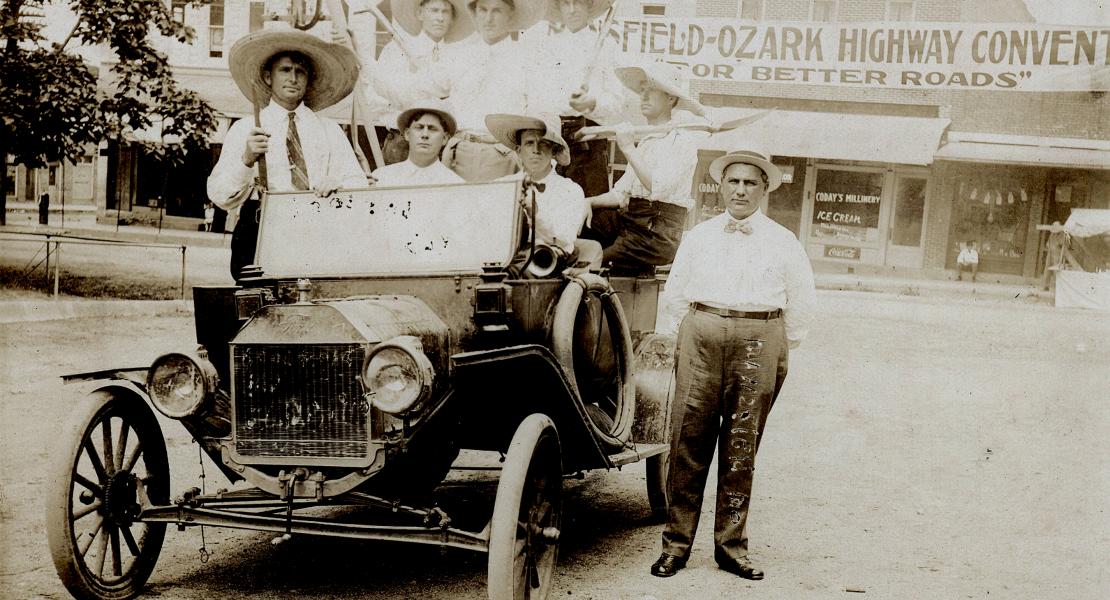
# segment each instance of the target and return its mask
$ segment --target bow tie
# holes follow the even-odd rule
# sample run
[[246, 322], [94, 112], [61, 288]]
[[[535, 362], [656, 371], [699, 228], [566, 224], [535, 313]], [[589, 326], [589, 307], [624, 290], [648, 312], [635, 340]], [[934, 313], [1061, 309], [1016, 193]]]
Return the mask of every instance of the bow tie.
[[746, 222], [742, 222], [730, 219], [724, 226], [724, 233], [732, 233], [739, 232], [743, 234], [751, 234], [753, 230], [750, 224]]
[[539, 193], [545, 193], [546, 184], [544, 183], [525, 181], [523, 185], [523, 189], [526, 193], [530, 187], [535, 189]]

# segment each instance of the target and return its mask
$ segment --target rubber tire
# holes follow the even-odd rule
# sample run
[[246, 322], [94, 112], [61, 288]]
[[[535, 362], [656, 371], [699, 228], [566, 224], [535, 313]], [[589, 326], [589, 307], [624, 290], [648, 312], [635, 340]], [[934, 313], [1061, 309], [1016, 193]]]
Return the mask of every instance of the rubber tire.
[[553, 351], [564, 368], [565, 373], [576, 393], [582, 395], [575, 373], [574, 364], [574, 333], [578, 312], [584, 298], [591, 292], [604, 295], [609, 312], [608, 316], [620, 330], [619, 339], [612, 339], [619, 347], [612, 350], [620, 356], [621, 388], [618, 414], [606, 419], [599, 419], [587, 409], [590, 425], [596, 437], [606, 448], [616, 451], [624, 449], [631, 435], [635, 415], [636, 393], [632, 369], [633, 358], [631, 336], [623, 308], [608, 281], [595, 274], [583, 273], [574, 277], [563, 290], [556, 304], [552, 326], [551, 341]]
[[551, 590], [558, 551], [558, 541], [546, 545], [537, 568], [540, 586], [534, 592], [529, 587], [526, 560], [520, 565], [518, 543], [527, 545], [520, 537], [521, 529], [519, 525], [522, 513], [529, 514], [535, 509], [535, 495], [526, 495], [526, 487], [540, 477], [545, 481], [544, 498], [551, 501], [553, 509], [539, 526], [561, 528], [561, 506], [562, 470], [559, 438], [553, 422], [546, 415], [532, 414], [523, 420], [515, 432], [509, 447], [497, 490], [490, 530], [487, 582], [489, 600], [506, 600], [545, 599]]
[[[74, 475], [84, 451], [84, 441], [102, 433], [100, 424], [104, 418], [121, 417], [142, 443], [142, 459], [150, 479], [147, 495], [153, 504], [166, 505], [169, 499], [169, 471], [164, 438], [154, 414], [142, 399], [128, 389], [101, 389], [85, 397], [71, 416], [64, 434], [60, 438], [60, 451], [56, 453], [52, 463], [46, 497], [45, 521], [50, 550], [56, 570], [66, 589], [77, 599], [119, 600], [131, 598], [140, 593], [156, 565], [164, 539], [165, 523], [147, 523], [147, 533], [142, 539], [139, 555], [118, 581], [108, 582], [96, 576], [79, 556], [77, 542], [74, 535], [73, 504], [75, 480]], [[96, 481], [105, 490], [104, 480]], [[122, 560], [123, 545], [118, 548]], [[85, 553], [93, 551], [91, 545]]]

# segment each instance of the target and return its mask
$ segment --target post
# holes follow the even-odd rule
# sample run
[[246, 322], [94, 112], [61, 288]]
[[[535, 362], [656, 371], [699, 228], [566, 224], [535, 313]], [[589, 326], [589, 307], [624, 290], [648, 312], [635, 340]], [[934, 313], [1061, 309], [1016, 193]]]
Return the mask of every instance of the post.
[[50, 277], [50, 258], [51, 250], [50, 246], [51, 242], [49, 233], [46, 236], [46, 259], [44, 284], [49, 285]]
[[187, 247], [183, 244], [181, 247], [182, 272], [181, 273], [181, 299], [185, 299], [185, 284], [186, 262], [186, 251]]
[[56, 301], [59, 293], [60, 259], [60, 241], [55, 241], [55, 254], [54, 279], [53, 296]]

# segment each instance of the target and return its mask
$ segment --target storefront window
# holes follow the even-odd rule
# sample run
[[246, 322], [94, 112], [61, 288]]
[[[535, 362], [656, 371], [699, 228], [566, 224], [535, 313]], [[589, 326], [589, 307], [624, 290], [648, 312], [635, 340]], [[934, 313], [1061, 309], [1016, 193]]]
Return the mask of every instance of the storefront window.
[[819, 169], [816, 176], [811, 236], [823, 242], [840, 243], [873, 244], [879, 241], [879, 220], [884, 178], [884, 173], [878, 172]]
[[[1026, 246], [1030, 207], [1041, 192], [1025, 171], [1014, 169], [981, 169], [962, 171], [955, 188], [953, 222], [954, 238], [950, 240], [949, 255], [963, 242], [974, 241], [978, 243], [981, 269], [999, 272], [1016, 272], [1020, 273]], [[996, 269], [989, 269], [987, 263], [992, 260], [1001, 262]]]

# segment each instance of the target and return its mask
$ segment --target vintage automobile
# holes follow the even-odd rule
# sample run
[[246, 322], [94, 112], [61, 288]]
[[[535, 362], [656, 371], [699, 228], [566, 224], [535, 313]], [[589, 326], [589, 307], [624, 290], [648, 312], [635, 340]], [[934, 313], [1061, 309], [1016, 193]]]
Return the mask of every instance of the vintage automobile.
[[[140, 593], [159, 556], [166, 526], [222, 526], [274, 532], [276, 541], [300, 534], [419, 543], [488, 553], [488, 594], [491, 599], [545, 598], [551, 589], [561, 528], [561, 491], [564, 476], [646, 460], [649, 504], [665, 511], [666, 454], [670, 443], [669, 359], [667, 345], [642, 334], [653, 329], [658, 286], [656, 278], [611, 278], [564, 263], [561, 253], [533, 243], [520, 179], [491, 183], [343, 191], [323, 200], [310, 194], [272, 194], [263, 200], [256, 268], [239, 286], [195, 288], [196, 349], [164, 354], [145, 369], [112, 369], [66, 377], [71, 381], [93, 381], [91, 393], [77, 406], [57, 457], [45, 513], [52, 558], [63, 583], [76, 598], [130, 598]], [[460, 526], [429, 494], [448, 474], [461, 450], [500, 452], [504, 459], [488, 523], [474, 530]], [[172, 497], [166, 445], [154, 410], [181, 423], [234, 486], [210, 493], [192, 487]], [[358, 520], [343, 511], [308, 509], [360, 507]]]

